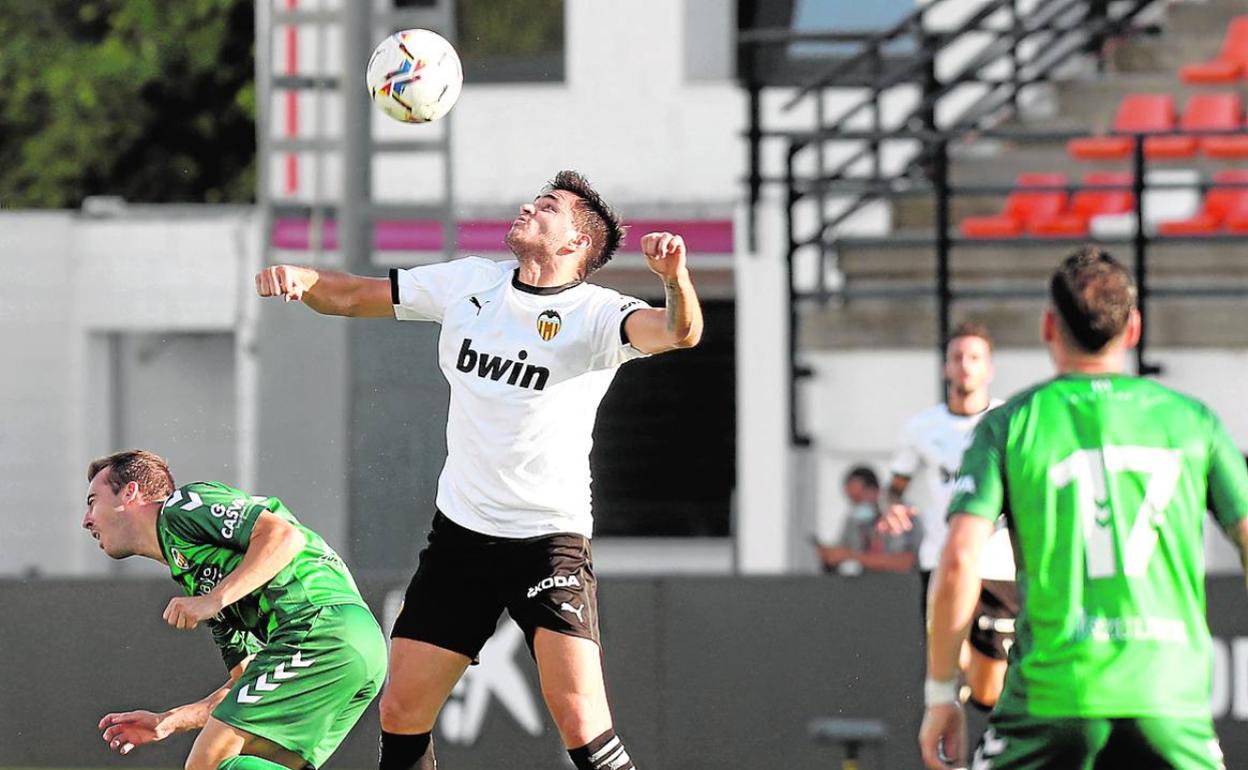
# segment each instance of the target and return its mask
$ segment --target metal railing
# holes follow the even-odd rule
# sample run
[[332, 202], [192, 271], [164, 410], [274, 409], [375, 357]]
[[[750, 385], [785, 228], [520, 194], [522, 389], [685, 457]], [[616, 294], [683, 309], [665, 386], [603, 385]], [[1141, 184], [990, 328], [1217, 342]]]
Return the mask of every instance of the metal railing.
[[[948, 199], [960, 193], [949, 184], [948, 145], [958, 138], [991, 129], [996, 122], [1016, 111], [1025, 88], [1054, 80], [1060, 68], [1087, 53], [1100, 69], [1106, 39], [1134, 34], [1137, 16], [1160, 0], [1037, 0], [1025, 12], [1021, 0], [987, 0], [951, 29], [936, 29], [931, 16], [951, 4], [946, 0], [933, 0], [888, 28], [873, 32], [793, 33], [788, 30], [754, 30], [741, 33], [739, 41], [750, 105], [747, 242], [755, 249], [755, 211], [768, 184], [783, 188], [790, 278], [791, 438], [796, 445], [808, 444], [797, 410], [797, 382], [812, 372], [798, 362], [797, 335], [799, 304], [807, 298], [795, 283], [793, 265], [797, 252], [813, 248], [822, 266], [834, 255], [841, 227], [869, 203], [912, 195], [934, 196], [939, 202], [932, 245], [944, 258], [938, 261], [935, 279], [941, 344], [949, 326], [949, 306], [958, 296], [950, 286], [948, 253], [956, 239], [950, 228]], [[859, 45], [859, 51], [798, 86], [780, 109], [783, 117], [802, 109], [814, 113], [813, 124], [803, 130], [769, 128], [764, 119], [762, 93], [769, 86], [749, 66], [762, 48], [813, 42]], [[886, 120], [883, 99], [892, 88], [918, 85], [917, 103]], [[938, 73], [938, 59], [976, 35], [981, 47], [949, 74]], [[957, 114], [943, 116], [954, 92], [970, 83], [987, 87], [980, 98]], [[763, 144], [778, 141], [785, 149], [783, 175], [767, 174], [763, 167]], [[856, 87], [867, 91], [833, 118], [827, 118], [828, 101]], [[908, 152], [893, 149], [901, 162], [895, 170], [885, 172], [885, 145], [908, 140], [919, 145]], [[887, 47], [907, 38], [914, 40], [915, 53], [901, 64], [885, 55]], [[799, 236], [795, 212], [801, 204], [816, 212], [813, 230]], [[829, 168], [830, 149], [848, 145], [850, 152]], [[864, 113], [871, 128], [863, 132], [849, 127]], [[1008, 66], [1004, 77], [985, 74], [1003, 62]]]
[[[1138, 289], [1138, 305], [1144, 328], [1134, 353], [1140, 375], [1156, 375], [1163, 370], [1148, 356], [1148, 308], [1151, 300], [1171, 298], [1248, 299], [1248, 284], [1223, 283], [1207, 286], [1152, 286], [1149, 270], [1149, 252], [1158, 244], [1248, 242], [1248, 234], [1164, 235], [1153, 231], [1144, 212], [1148, 192], [1168, 189], [1199, 190], [1202, 194], [1212, 189], [1248, 188], [1248, 183], [1202, 179], [1197, 182], [1149, 182], [1154, 163], [1145, 152], [1148, 138], [1242, 135], [1244, 131], [1186, 131], [1116, 134], [1130, 139], [1129, 185], [1087, 185], [1076, 182], [1059, 186], [1003, 184], [954, 184], [950, 178], [950, 145], [960, 142], [1003, 140], [1020, 145], [1061, 143], [1087, 135], [1083, 132], [989, 131], [952, 135], [946, 132], [900, 132], [923, 143], [931, 152], [930, 179], [922, 183], [882, 180], [865, 182], [871, 193], [890, 199], [925, 196], [935, 204], [931, 235], [840, 238], [825, 234], [821, 239], [830, 250], [822, 250], [817, 284], [812, 288], [799, 288], [793, 279], [798, 242], [790, 240], [789, 251], [791, 338], [796, 338], [800, 306], [812, 302], [821, 304], [834, 300], [935, 298], [937, 310], [937, 346], [942, 348], [950, 329], [951, 306], [956, 302], [977, 299], [1047, 299], [1047, 288], [1042, 285], [994, 286], [990, 288], [957, 287], [952, 279], [951, 258], [954, 249], [996, 248], [1042, 243], [1046, 245], [1115, 244], [1127, 246]], [[968, 237], [960, 234], [952, 220], [953, 201], [962, 196], [1001, 196], [1020, 191], [1031, 193], [1130, 189], [1133, 199], [1131, 235], [1123, 237], [1070, 236]], [[936, 261], [933, 281], [917, 284], [870, 287], [863, 290], [846, 281], [830, 286], [826, 261], [832, 250], [849, 245], [860, 247], [883, 246], [930, 247]], [[796, 445], [808, 444], [795, 403], [791, 416], [791, 437]], [[797, 362], [795, 342], [791, 385], [796, 393], [797, 381], [810, 373]]]

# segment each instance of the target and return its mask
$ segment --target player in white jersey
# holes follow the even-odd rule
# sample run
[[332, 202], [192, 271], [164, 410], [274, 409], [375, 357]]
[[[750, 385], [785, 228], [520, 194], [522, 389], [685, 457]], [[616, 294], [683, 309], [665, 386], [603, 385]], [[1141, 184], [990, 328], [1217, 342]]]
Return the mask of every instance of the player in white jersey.
[[[890, 464], [892, 476], [888, 491], [889, 503], [880, 527], [892, 533], [909, 529], [913, 518], [920, 518], [923, 530], [918, 559], [922, 586], [921, 599], [924, 619], [931, 571], [936, 567], [948, 531], [945, 518], [963, 452], [983, 414], [1002, 402], [992, 399], [988, 391], [993, 376], [991, 336], [985, 325], [965, 322], [954, 329], [946, 346], [944, 374], [947, 385], [947, 400], [914, 416], [904, 427], [896, 454]], [[1012, 641], [1014, 616], [1017, 612], [1013, 558], [1008, 532], [1002, 527], [985, 550], [982, 565], [984, 588], [964, 662], [972, 703], [991, 708], [999, 696], [1004, 678], [1008, 649]], [[917, 491], [910, 505], [902, 501], [911, 491]]]
[[278, 265], [257, 274], [258, 293], [301, 301], [319, 313], [440, 322], [438, 362], [451, 387], [447, 434], [448, 457], [439, 480], [433, 528], [392, 633], [390, 676], [381, 700], [381, 770], [427, 770], [435, 767], [431, 731], [443, 703], [493, 631], [504, 608], [521, 627], [537, 663], [547, 705], [577, 770], [629, 770], [635, 767], [614, 731], [603, 682], [595, 588], [589, 540], [592, 533], [589, 457], [595, 412], [619, 365], [634, 358], [698, 344], [703, 319], [686, 264], [686, 250], [680, 235], [651, 232], [640, 241], [648, 266], [662, 280], [667, 297], [663, 310], [584, 280], [611, 258], [625, 232], [618, 218], [581, 175], [564, 170], [520, 211], [505, 239], [516, 260], [499, 263], [476, 257], [391, 272], [389, 280]]

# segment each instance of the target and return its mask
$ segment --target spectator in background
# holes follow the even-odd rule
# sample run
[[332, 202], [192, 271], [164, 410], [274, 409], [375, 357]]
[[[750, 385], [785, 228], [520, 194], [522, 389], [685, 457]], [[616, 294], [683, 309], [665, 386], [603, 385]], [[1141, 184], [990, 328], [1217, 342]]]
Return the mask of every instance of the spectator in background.
[[918, 544], [922, 536], [918, 527], [895, 535], [882, 532], [876, 526], [880, 516], [880, 485], [878, 477], [870, 467], [859, 465], [851, 469], [844, 479], [843, 487], [849, 506], [847, 518], [839, 543], [833, 547], [817, 543], [818, 556], [825, 570], [853, 576], [865, 570], [887, 572], [907, 572], [915, 569]]

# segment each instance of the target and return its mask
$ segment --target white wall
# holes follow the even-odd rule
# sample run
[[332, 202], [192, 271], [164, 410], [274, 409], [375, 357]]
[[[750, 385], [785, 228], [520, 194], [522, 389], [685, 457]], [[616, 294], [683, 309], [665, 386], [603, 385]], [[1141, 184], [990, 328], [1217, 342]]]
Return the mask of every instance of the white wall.
[[67, 408], [74, 390], [74, 369], [71, 345], [74, 313], [71, 251], [74, 242], [67, 214], [51, 213], [17, 215], [0, 213], [0, 327], [0, 360], [4, 360], [0, 382], [0, 502], [0, 573], [21, 573], [33, 568], [60, 571], [71, 569], [76, 561], [74, 547], [66, 548], [82, 512], [78, 494], [67, 494], [67, 489], [81, 490], [79, 465], [68, 449], [75, 444]]
[[[96, 219], [69, 213], [0, 212], [0, 335], [0, 352], [5, 364], [0, 382], [0, 486], [4, 507], [0, 512], [0, 574], [78, 574], [116, 571], [81, 528], [86, 462], [96, 453], [117, 448], [108, 444], [114, 397], [137, 408], [155, 392], [166, 405], [183, 399], [188, 419], [233, 420], [232, 367], [211, 365], [223, 360], [219, 349], [210, 358], [185, 350], [186, 360], [209, 366], [192, 379], [132, 383], [120, 393], [110, 393], [108, 335], [112, 333], [166, 333], [175, 336], [185, 332], [234, 333], [243, 274], [244, 239], [253, 225], [250, 210], [224, 207], [147, 207], [117, 219]], [[123, 420], [122, 437], [151, 435], [150, 427], [133, 434]], [[123, 342], [123, 361], [138, 349]], [[223, 459], [225, 467], [235, 466], [236, 456]], [[180, 432], [195, 436], [194, 425]], [[135, 372], [160, 370], [136, 366]]]

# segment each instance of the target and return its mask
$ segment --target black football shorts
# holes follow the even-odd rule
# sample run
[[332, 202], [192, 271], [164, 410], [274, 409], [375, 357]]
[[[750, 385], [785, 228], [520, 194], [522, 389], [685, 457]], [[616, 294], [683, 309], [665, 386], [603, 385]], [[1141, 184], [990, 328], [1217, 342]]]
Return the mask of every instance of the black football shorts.
[[1015, 632], [1015, 621], [1019, 608], [1017, 586], [1014, 581], [1002, 581], [984, 580], [969, 636], [970, 643], [975, 650], [990, 658], [1003, 661], [1008, 659], [1008, 651], [1014, 640]]
[[427, 546], [420, 553], [418, 567], [406, 591], [404, 602], [390, 636], [418, 640], [462, 654], [474, 660], [494, 631], [504, 608], [521, 628], [532, 653], [534, 636], [538, 627], [600, 643], [596, 590], [590, 541], [580, 534], [564, 533], [520, 539], [494, 537], [466, 529], [439, 512], [435, 515]]

